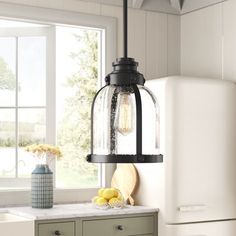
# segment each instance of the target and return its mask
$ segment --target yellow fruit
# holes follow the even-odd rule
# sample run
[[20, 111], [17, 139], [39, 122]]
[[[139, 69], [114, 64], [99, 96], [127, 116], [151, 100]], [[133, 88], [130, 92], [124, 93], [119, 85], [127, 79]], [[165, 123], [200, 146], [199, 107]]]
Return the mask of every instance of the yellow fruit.
[[123, 196], [120, 192], [117, 198], [120, 200], [118, 201], [120, 201], [124, 203], [125, 203], [125, 201]]
[[103, 192], [105, 189], [104, 188], [100, 188], [98, 191], [98, 195], [99, 197], [103, 197]]
[[114, 197], [115, 195], [115, 191], [112, 189], [107, 188], [107, 189], [104, 190], [102, 194], [102, 197], [108, 200]]
[[95, 203], [99, 197], [100, 196], [95, 196], [92, 200], [93, 203]]
[[95, 203], [100, 206], [106, 205], [107, 204], [107, 200], [105, 198], [101, 197], [100, 197], [98, 198], [97, 198]]
[[120, 207], [124, 206], [124, 202], [115, 197], [113, 199], [112, 197], [109, 201], [109, 205], [112, 207]]
[[118, 198], [114, 197], [110, 199], [109, 202], [110, 204], [114, 204], [115, 203], [120, 202], [120, 200]]
[[118, 197], [119, 194], [119, 190], [115, 188], [112, 188], [110, 189], [114, 191], [114, 197]]

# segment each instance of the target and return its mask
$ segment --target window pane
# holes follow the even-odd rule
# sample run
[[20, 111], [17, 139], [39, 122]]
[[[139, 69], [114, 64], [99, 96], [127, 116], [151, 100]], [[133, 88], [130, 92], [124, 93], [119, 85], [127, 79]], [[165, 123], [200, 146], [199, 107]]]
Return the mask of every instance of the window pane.
[[18, 115], [19, 119], [19, 141], [18, 164], [18, 172], [20, 177], [29, 177], [32, 170], [35, 164], [35, 162], [32, 157], [33, 156], [25, 152], [23, 147], [24, 147], [30, 144], [37, 143], [45, 143], [46, 131], [46, 122], [45, 124], [46, 114], [45, 109], [19, 109]]
[[13, 37], [0, 37], [0, 106], [14, 106], [15, 104], [15, 89], [16, 85], [15, 72], [16, 44], [16, 39]]
[[58, 27], [57, 30], [57, 102], [57, 143], [61, 146], [64, 156], [62, 160], [57, 162], [57, 172], [56, 180], [57, 187], [69, 187], [73, 188], [94, 187], [99, 185], [99, 180], [98, 176], [99, 170], [99, 165], [87, 163], [85, 159], [90, 149], [90, 117], [91, 103], [98, 86], [98, 39], [100, 35], [99, 31], [83, 29], [63, 27]]
[[23, 149], [25, 148], [19, 148], [18, 151], [18, 176], [24, 178], [29, 178], [36, 165], [36, 161], [33, 157], [32, 153], [27, 152]]
[[15, 147], [15, 110], [13, 109], [0, 109], [0, 177], [14, 177], [15, 175], [15, 152], [16, 154]]
[[46, 82], [46, 37], [19, 37], [18, 42], [18, 52], [19, 54], [18, 59], [18, 63], [19, 97], [18, 102], [19, 106], [45, 106], [46, 90], [45, 84]]

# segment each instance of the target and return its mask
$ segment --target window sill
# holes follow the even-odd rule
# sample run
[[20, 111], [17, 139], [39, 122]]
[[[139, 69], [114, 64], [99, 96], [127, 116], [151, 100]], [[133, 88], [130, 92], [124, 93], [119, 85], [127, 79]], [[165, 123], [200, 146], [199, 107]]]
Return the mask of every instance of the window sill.
[[[84, 202], [88, 202], [96, 195], [97, 195], [98, 188], [87, 188], [85, 189], [55, 189], [54, 192], [54, 203], [56, 204], [75, 203]], [[9, 189], [0, 189], [0, 197], [1, 201], [0, 203], [0, 207], [19, 206], [26, 205], [30, 205], [30, 188], [13, 188]]]
[[[55, 204], [78, 203], [83, 202], [87, 202], [91, 201], [92, 198], [97, 195], [97, 190], [98, 192], [99, 187], [94, 187], [96, 188], [74, 189], [68, 188], [56, 188], [54, 191], [54, 202]], [[20, 186], [13, 188], [5, 187], [1, 187], [0, 190], [0, 207], [19, 206], [26, 205], [30, 205], [31, 198], [30, 187], [18, 187]], [[107, 165], [103, 165], [104, 170], [103, 173], [104, 176], [102, 178], [103, 180], [101, 185], [106, 187], [110, 186], [112, 176], [115, 170], [116, 166], [117, 165], [111, 164], [105, 164]]]
[[0, 187], [0, 193], [5, 192], [11, 192], [26, 191], [30, 191], [30, 188], [22, 187], [7, 187], [9, 188]]

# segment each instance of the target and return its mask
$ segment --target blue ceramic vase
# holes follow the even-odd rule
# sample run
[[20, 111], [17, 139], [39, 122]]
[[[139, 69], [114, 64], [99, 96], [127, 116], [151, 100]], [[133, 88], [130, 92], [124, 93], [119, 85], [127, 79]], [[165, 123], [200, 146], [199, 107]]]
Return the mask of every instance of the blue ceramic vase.
[[36, 165], [36, 167], [32, 173], [31, 176], [31, 202], [32, 208], [39, 208], [43, 209], [48, 208], [52, 208], [53, 206], [53, 173], [49, 168], [47, 164], [38, 164], [40, 165]]

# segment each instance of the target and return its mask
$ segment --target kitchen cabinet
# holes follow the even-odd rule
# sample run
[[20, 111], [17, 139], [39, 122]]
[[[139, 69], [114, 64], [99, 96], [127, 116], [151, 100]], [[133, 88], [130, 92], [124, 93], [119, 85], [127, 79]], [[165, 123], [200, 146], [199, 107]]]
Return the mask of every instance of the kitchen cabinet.
[[78, 218], [47, 220], [36, 220], [35, 225], [35, 236], [54, 236], [58, 235], [69, 236], [114, 236], [130, 236], [128, 235], [137, 236], [157, 236], [157, 213], [143, 213], [141, 214], [124, 215], [114, 216], [110, 216], [88, 217]]
[[120, 218], [108, 219], [98, 220], [100, 219], [90, 220], [84, 220], [83, 223], [83, 236], [91, 236], [96, 234], [96, 236], [102, 236], [106, 235], [108, 236], [117, 235], [121, 236], [126, 235], [134, 235], [153, 234], [154, 232], [154, 217], [152, 216], [146, 216], [142, 217], [139, 216], [135, 217], [130, 217]]
[[38, 224], [37, 230], [38, 232], [38, 236], [49, 236], [56, 235], [71, 236], [75, 236], [75, 222], [55, 222], [49, 223], [46, 222]]

